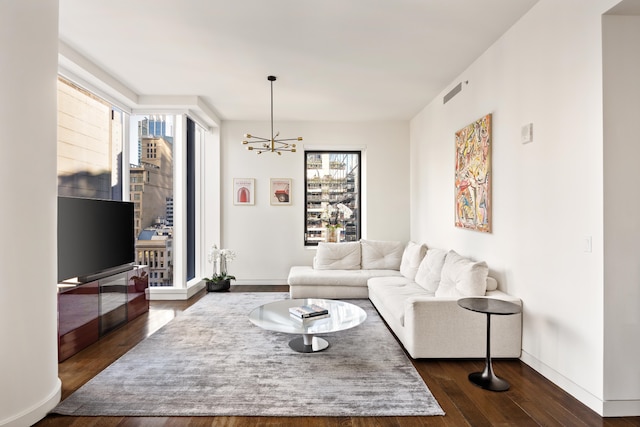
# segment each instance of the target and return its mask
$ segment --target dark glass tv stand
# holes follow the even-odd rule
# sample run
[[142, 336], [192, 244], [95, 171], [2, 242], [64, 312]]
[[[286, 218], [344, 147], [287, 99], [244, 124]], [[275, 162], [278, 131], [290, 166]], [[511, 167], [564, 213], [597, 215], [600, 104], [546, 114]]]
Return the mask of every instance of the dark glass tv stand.
[[127, 289], [128, 273], [126, 272], [106, 277], [98, 281], [99, 285], [99, 314], [100, 334], [101, 336], [117, 328], [127, 322]]
[[148, 311], [149, 305], [146, 293], [148, 282], [149, 266], [127, 266], [126, 271], [108, 275], [101, 275], [99, 279], [86, 282], [76, 281], [67, 281], [58, 284], [58, 359], [62, 361], [100, 339], [100, 337], [119, 327], [143, 313]]

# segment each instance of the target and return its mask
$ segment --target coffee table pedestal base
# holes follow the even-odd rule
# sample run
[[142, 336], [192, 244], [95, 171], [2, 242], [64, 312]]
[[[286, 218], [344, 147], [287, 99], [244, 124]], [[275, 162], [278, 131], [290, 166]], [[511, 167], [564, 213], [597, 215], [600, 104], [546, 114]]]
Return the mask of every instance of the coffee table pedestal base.
[[322, 338], [316, 337], [310, 334], [306, 334], [302, 336], [294, 339], [289, 342], [289, 346], [294, 350], [301, 353], [312, 353], [322, 351], [329, 347], [329, 342]]

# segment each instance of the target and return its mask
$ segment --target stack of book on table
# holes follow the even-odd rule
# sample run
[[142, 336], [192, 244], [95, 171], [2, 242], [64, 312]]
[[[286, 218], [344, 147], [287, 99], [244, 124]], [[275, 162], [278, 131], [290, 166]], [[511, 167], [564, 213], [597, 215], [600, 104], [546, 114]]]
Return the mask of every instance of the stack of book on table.
[[289, 308], [290, 315], [295, 318], [301, 320], [305, 320], [318, 319], [322, 318], [329, 317], [329, 313], [327, 309], [315, 304], [310, 304], [312, 305], [307, 305], [292, 307]]

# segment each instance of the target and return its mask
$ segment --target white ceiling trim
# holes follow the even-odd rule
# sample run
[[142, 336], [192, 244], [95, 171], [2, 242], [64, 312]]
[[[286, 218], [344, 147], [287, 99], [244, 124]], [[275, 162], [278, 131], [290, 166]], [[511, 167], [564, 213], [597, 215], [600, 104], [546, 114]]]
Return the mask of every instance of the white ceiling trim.
[[130, 114], [169, 113], [187, 114], [195, 120], [201, 126], [208, 130], [212, 127], [220, 127], [221, 121], [210, 106], [198, 96], [192, 95], [139, 95], [62, 41], [59, 41], [59, 65], [58, 70], [60, 75], [92, 92], [96, 95], [104, 99], [123, 111]]
[[272, 75], [279, 77], [274, 89], [274, 117], [283, 121], [408, 121], [419, 112], [533, 6], [538, 0], [377, 0], [330, 0], [319, 4], [310, 0], [280, 0], [269, 2], [262, 0], [195, 0], [184, 3], [178, 0], [111, 0], [105, 3], [82, 0], [60, 0], [59, 19], [59, 38], [63, 43], [62, 54], [117, 90], [130, 102], [139, 104], [139, 95], [196, 95], [202, 115], [223, 120], [269, 120], [269, 86], [265, 76]]

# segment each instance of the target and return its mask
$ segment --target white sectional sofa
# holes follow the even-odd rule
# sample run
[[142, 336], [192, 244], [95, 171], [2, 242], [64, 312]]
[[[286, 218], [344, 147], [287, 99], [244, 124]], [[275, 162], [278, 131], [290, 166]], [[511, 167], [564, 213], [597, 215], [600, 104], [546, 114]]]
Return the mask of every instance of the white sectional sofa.
[[[522, 301], [499, 290], [497, 281], [488, 275], [488, 268], [485, 262], [472, 261], [452, 251], [428, 249], [423, 244], [365, 240], [357, 242], [339, 243], [320, 243], [312, 266], [295, 266], [291, 268], [288, 280], [291, 298], [328, 298], [332, 299], [369, 298], [411, 357], [416, 358], [480, 358], [486, 356], [486, 315], [463, 309], [456, 304], [459, 298], [473, 296], [502, 299], [521, 305]], [[491, 356], [498, 358], [517, 358], [521, 355], [522, 315], [491, 316]]]
[[332, 243], [319, 243], [312, 266], [295, 266], [290, 269], [288, 280], [291, 298], [324, 298], [337, 299], [368, 298], [368, 292], [367, 283], [370, 278], [379, 277], [398, 277], [402, 275], [399, 270], [405, 247], [401, 242], [389, 242], [362, 240], [358, 242]]

